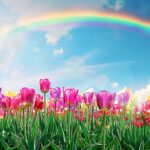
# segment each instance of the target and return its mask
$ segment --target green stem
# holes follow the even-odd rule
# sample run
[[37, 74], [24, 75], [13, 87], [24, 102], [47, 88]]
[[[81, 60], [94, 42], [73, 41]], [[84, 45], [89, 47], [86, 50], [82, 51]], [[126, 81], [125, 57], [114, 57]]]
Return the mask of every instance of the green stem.
[[93, 131], [94, 127], [94, 106], [92, 106], [92, 114], [91, 127], [91, 131]]
[[46, 93], [44, 93], [44, 119], [46, 120], [47, 107], [46, 100]]
[[103, 150], [105, 150], [106, 138], [106, 113], [104, 112], [103, 116], [104, 114], [103, 118], [104, 116], [103, 121]]
[[88, 105], [87, 107], [86, 120], [86, 124], [88, 129], [89, 121], [89, 114], [90, 110]]
[[30, 113], [30, 106], [28, 106], [27, 109], [27, 137], [29, 137], [29, 125]]
[[53, 102], [55, 103], [55, 116], [56, 114], [56, 105], [57, 101]]
[[37, 116], [37, 110], [35, 113], [34, 119], [32, 124], [32, 128], [36, 120]]
[[69, 133], [68, 138], [68, 142], [69, 144], [71, 139], [70, 138], [70, 126], [71, 118], [70, 105], [69, 106], [69, 113], [68, 111], [69, 115], [68, 118], [69, 116], [68, 121], [68, 135]]

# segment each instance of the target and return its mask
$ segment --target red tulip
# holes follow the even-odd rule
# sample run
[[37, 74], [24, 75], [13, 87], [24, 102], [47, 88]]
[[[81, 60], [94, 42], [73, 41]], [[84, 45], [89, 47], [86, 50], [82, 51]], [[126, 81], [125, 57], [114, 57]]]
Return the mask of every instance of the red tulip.
[[50, 83], [49, 79], [40, 79], [40, 89], [42, 93], [47, 93], [49, 91], [50, 87]]
[[25, 87], [20, 90], [21, 98], [22, 101], [24, 105], [32, 105], [34, 103], [35, 91], [35, 90], [31, 88], [32, 89], [30, 89], [26, 87]]
[[63, 91], [64, 101], [67, 105], [72, 106], [76, 104], [77, 97], [78, 93], [78, 90], [73, 88], [64, 88]]
[[42, 96], [38, 94], [36, 94], [35, 102], [34, 105], [34, 109], [36, 112], [39, 111], [43, 111], [44, 109], [44, 105], [43, 96]]
[[112, 108], [112, 106], [113, 106], [116, 94], [115, 93], [111, 94], [110, 92], [106, 91], [102, 91], [96, 94], [97, 100], [97, 105], [99, 108], [100, 109], [105, 109], [103, 110], [107, 109], [105, 110]]

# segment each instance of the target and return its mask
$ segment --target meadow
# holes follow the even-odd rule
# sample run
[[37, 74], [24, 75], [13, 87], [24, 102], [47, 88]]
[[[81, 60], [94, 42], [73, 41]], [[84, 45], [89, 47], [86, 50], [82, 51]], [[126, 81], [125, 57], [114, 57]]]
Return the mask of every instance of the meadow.
[[150, 150], [150, 99], [145, 96], [146, 102], [137, 105], [136, 101], [133, 97], [133, 92], [128, 89], [118, 93], [114, 93], [104, 90], [97, 92], [90, 90], [82, 92], [74, 88], [61, 88], [57, 87], [55, 88], [51, 87], [51, 82], [47, 79], [41, 79], [39, 85], [41, 93], [37, 93], [35, 89], [26, 87], [21, 88], [19, 93], [9, 92], [4, 94], [1, 88], [0, 95], [0, 150], [45, 150], [49, 149], [58, 150], [127, 150]]

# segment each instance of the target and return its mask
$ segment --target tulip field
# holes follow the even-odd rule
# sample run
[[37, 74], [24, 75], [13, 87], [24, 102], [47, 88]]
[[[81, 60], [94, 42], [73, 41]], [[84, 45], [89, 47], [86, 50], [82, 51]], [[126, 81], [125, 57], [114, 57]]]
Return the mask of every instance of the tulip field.
[[4, 93], [1, 87], [0, 92], [0, 150], [150, 150], [150, 98], [145, 97], [146, 101], [138, 105], [135, 103], [136, 99], [133, 99], [133, 93], [131, 90], [127, 89], [121, 92], [114, 93], [104, 90], [97, 92], [90, 90], [84, 91], [82, 92], [75, 88], [67, 88], [51, 87], [51, 82], [47, 79], [41, 79], [39, 85], [40, 91], [38, 94], [36, 89], [25, 87], [21, 88], [18, 93], [12, 92]]

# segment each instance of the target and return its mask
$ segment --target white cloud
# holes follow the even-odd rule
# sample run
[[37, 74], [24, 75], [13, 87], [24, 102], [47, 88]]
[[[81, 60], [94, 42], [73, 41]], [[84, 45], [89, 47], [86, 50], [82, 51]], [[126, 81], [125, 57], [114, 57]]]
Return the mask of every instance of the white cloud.
[[119, 83], [115, 82], [113, 82], [110, 84], [112, 88], [117, 88], [119, 85]]
[[103, 10], [111, 9], [112, 10], [117, 11], [121, 10], [124, 6], [125, 4], [125, 0], [101, 0], [100, 3], [100, 9]]
[[137, 104], [145, 103], [147, 99], [150, 95], [150, 84], [149, 84], [146, 86], [147, 87], [140, 90], [135, 91], [135, 94], [134, 94], [136, 98]]
[[58, 41], [63, 37], [69, 37], [67, 38], [71, 37], [70, 33], [69, 32], [74, 28], [75, 28], [76, 25], [67, 25], [69, 26], [64, 26], [56, 28], [57, 27], [53, 27], [48, 29], [46, 34], [45, 35], [45, 39], [46, 37], [47, 44], [52, 44], [53, 45], [57, 44]]
[[53, 54], [56, 56], [64, 54], [64, 49], [62, 48], [57, 49], [53, 50]]
[[123, 0], [116, 0], [116, 2], [114, 6], [114, 10], [117, 11], [121, 10], [124, 6], [125, 5], [125, 1]]
[[107, 75], [103, 73], [99, 73], [98, 71], [102, 71], [104, 68], [108, 68], [112, 66], [117, 65], [123, 64], [123, 61], [122, 63], [106, 64], [87, 65], [86, 62], [89, 58], [91, 54], [88, 54], [84, 56], [75, 56], [67, 60], [61, 64], [58, 68], [48, 71], [37, 73], [33, 73], [33, 70], [31, 73], [28, 69], [28, 74], [25, 70], [21, 69], [20, 70], [13, 68], [15, 69], [11, 71], [5, 76], [0, 80], [0, 85], [4, 88], [5, 92], [7, 90], [16, 90], [24, 86], [34, 87], [38, 87], [39, 79], [42, 78], [49, 78], [52, 82], [52, 86], [61, 86], [74, 87], [78, 88], [82, 90], [85, 90], [92, 87], [97, 90], [108, 89], [110, 89], [110, 84], [111, 80]]
[[26, 35], [25, 33], [21, 33], [14, 36], [10, 36], [10, 37], [5, 39], [5, 40], [0, 41], [0, 73], [7, 73], [9, 70], [11, 66], [11, 64], [15, 59], [16, 57], [17, 59], [18, 54], [22, 49], [25, 43], [26, 39]]

